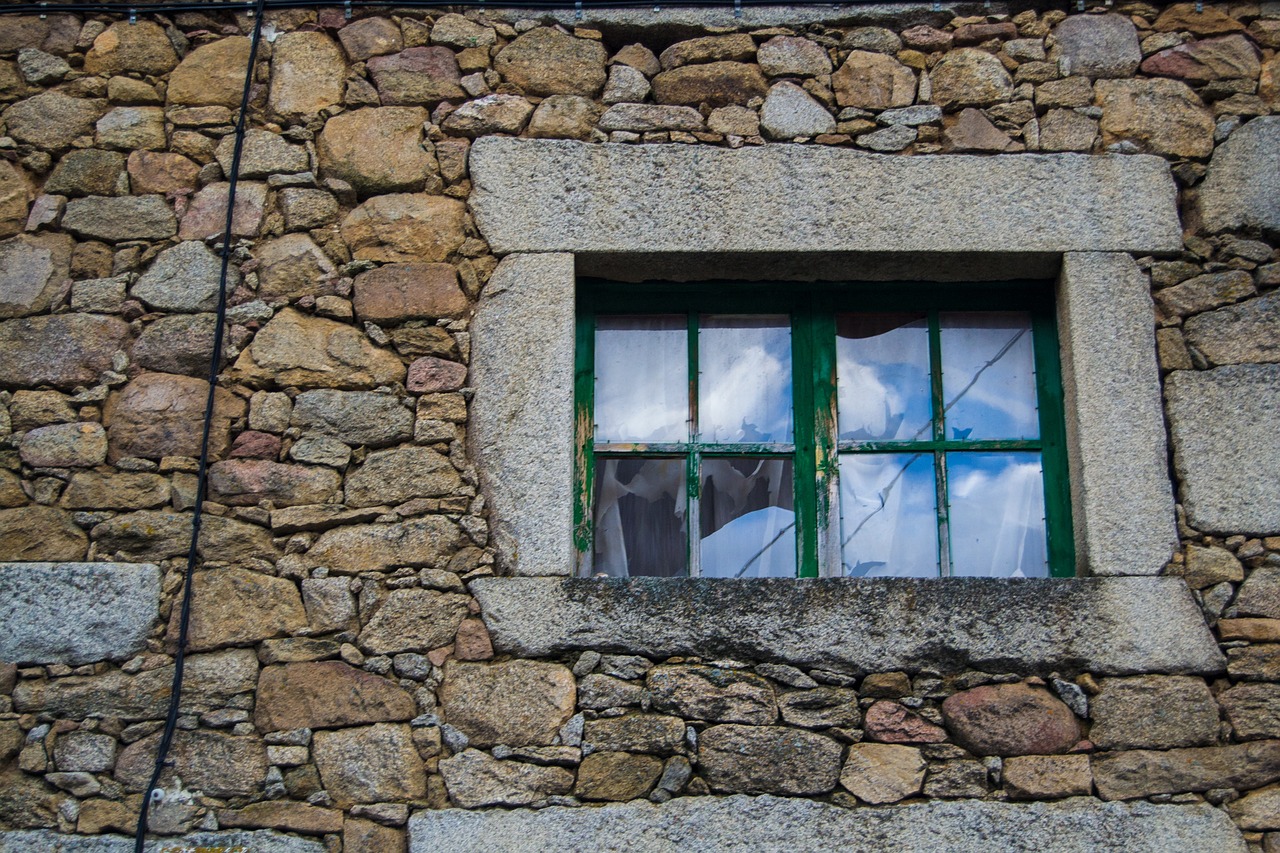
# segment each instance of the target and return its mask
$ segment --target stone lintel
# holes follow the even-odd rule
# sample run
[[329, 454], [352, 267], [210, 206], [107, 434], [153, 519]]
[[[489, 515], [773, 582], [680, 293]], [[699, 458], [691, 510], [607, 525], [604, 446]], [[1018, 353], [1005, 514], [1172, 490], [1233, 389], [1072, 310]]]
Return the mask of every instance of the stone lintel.
[[0, 626], [0, 660], [24, 664], [78, 664], [127, 658], [143, 650], [147, 636], [158, 620], [160, 569], [152, 564], [95, 562], [91, 563], [31, 563], [0, 563]]
[[1104, 803], [1088, 798], [1032, 803], [1005, 803], [976, 800], [938, 801], [897, 807], [847, 809], [808, 800], [739, 795], [725, 798], [685, 797], [660, 805], [639, 801], [596, 808], [563, 808], [469, 811], [458, 809], [419, 811], [409, 820], [409, 853], [484, 853], [496, 849], [583, 851], [588, 850], [642, 850], [652, 853], [767, 850], [826, 851], [836, 848], [853, 853], [945, 850], [949, 853], [995, 853], [1035, 851], [1039, 853], [1090, 853], [1102, 849], [1144, 853], [1198, 850], [1244, 853], [1246, 844], [1225, 813], [1205, 804], [1169, 805]]
[[471, 202], [479, 229], [496, 252], [644, 253], [649, 252], [1006, 252], [1011, 245], [1026, 253], [1084, 251], [1172, 252], [1182, 248], [1175, 189], [1168, 164], [1159, 157], [1140, 155], [885, 156], [819, 146], [775, 145], [738, 150], [685, 146], [640, 146], [484, 137], [471, 146], [470, 167], [475, 189]]
[[907, 670], [1015, 672], [1027, 675], [1087, 671], [1098, 674], [1170, 673], [1203, 674], [1222, 672], [1226, 663], [1182, 579], [1136, 576], [1132, 578], [1019, 579], [948, 578], [944, 579], [600, 579], [488, 578], [471, 582], [496, 649], [504, 653], [540, 657], [587, 649], [656, 657], [691, 655], [765, 661], [859, 673]]

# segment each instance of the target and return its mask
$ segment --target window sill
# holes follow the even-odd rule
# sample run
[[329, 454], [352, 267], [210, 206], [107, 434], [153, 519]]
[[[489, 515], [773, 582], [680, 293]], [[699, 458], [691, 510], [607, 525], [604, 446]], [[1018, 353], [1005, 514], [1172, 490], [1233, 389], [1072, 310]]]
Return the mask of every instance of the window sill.
[[470, 583], [498, 651], [541, 658], [588, 649], [661, 658], [681, 655], [777, 662], [854, 674], [903, 670], [949, 672], [966, 669], [1033, 674], [1089, 672], [1108, 675], [1143, 673], [1213, 674], [1225, 670], [1225, 661], [1183, 581], [1175, 577], [1046, 579], [831, 579], [791, 580], [486, 578]]

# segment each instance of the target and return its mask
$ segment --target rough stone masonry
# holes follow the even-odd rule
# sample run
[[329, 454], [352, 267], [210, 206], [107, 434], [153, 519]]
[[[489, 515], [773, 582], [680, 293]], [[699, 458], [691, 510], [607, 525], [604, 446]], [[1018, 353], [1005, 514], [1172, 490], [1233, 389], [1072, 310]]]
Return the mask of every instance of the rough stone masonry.
[[[179, 729], [150, 828], [158, 840], [305, 853], [465, 850], [473, 837], [572, 848], [698, 849], [699, 837], [757, 849], [784, 829], [787, 846], [819, 850], [834, 831], [932, 850], [980, 833], [1003, 833], [987, 849], [1280, 850], [1280, 215], [1280, 3], [1117, 3], [1076, 12], [1033, 5], [859, 7], [573, 12], [314, 8], [269, 11], [256, 64], [233, 219], [226, 355], [215, 396], [210, 480]], [[546, 616], [499, 584], [509, 575], [471, 426], [473, 315], [501, 258], [473, 219], [469, 147], [492, 135], [569, 141], [610, 152], [679, 145], [681, 159], [756, 147], [781, 162], [797, 149], [828, 146], [893, 156], [1154, 155], [1176, 181], [1181, 247], [1132, 257], [1149, 284], [1176, 494], [1178, 547], [1157, 586], [1108, 583], [1117, 607], [1082, 619], [1100, 633], [1054, 651], [1027, 618], [1013, 626], [1040, 651], [1023, 655], [979, 632], [865, 658], [802, 646], [791, 656], [763, 652], [791, 626], [747, 617], [738, 634], [695, 647], [672, 629], [555, 642], [527, 628]], [[254, 21], [242, 13], [70, 14], [51, 7], [47, 16], [0, 15], [0, 620], [0, 850], [128, 850], [167, 705], [212, 341], [233, 134]], [[890, 636], [917, 615], [914, 595], [893, 591], [863, 621]], [[1179, 615], [1137, 650], [1115, 643], [1165, 611]], [[999, 621], [999, 597], [972, 597], [969, 619]], [[1071, 607], [1044, 605], [1056, 625], [1074, 624]], [[854, 613], [829, 589], [835, 619]]]

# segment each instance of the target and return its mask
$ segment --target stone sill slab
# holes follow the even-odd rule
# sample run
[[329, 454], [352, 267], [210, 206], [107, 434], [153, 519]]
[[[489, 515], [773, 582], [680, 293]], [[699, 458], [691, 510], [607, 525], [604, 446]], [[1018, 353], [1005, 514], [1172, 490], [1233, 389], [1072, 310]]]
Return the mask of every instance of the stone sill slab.
[[855, 673], [927, 670], [945, 672], [967, 669], [1025, 674], [1089, 672], [1108, 675], [1147, 673], [1211, 674], [1224, 671], [1226, 663], [1184, 582], [1176, 577], [1047, 579], [827, 579], [797, 580], [485, 578], [470, 583], [497, 651], [539, 658], [590, 649], [660, 658], [680, 655], [776, 662]]
[[454, 809], [418, 812], [409, 822], [410, 853], [486, 853], [493, 851], [643, 851], [647, 853], [762, 850], [930, 853], [1000, 853], [1018, 851], [1041, 853], [1092, 853], [1099, 850], [1123, 850], [1129, 853], [1174, 853], [1211, 850], [1220, 853], [1245, 853], [1246, 843], [1224, 813], [1206, 805], [1167, 805], [1106, 803], [1086, 798], [1023, 804], [982, 801], [939, 801], [888, 808], [846, 809], [808, 800], [739, 795], [725, 798], [683, 797], [658, 806], [643, 801], [592, 808], [563, 808], [469, 811]]

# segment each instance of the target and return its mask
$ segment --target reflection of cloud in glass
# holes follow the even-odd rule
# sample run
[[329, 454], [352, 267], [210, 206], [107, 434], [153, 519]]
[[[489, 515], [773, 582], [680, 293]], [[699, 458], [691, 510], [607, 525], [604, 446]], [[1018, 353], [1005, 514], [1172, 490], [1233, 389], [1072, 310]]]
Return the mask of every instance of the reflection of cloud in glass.
[[866, 441], [920, 438], [927, 431], [930, 419], [928, 388], [917, 388], [914, 366], [900, 363], [864, 364], [853, 361], [838, 360], [838, 397], [840, 438]]
[[678, 316], [606, 316], [597, 319], [595, 363], [595, 437], [598, 442], [653, 442], [686, 440], [688, 415], [686, 319]]
[[790, 330], [785, 317], [704, 317], [699, 343], [699, 429], [704, 440], [723, 442], [791, 442], [792, 435]]
[[1048, 575], [1043, 493], [1043, 478], [1039, 454], [1032, 452], [1010, 453], [953, 453], [948, 455], [952, 575], [994, 577], [1044, 577]]
[[848, 576], [883, 577], [936, 577], [938, 573], [936, 502], [932, 454], [844, 454], [840, 456], [841, 544], [842, 573]]
[[949, 438], [957, 431], [969, 430], [967, 437], [974, 439], [999, 438], [1035, 438], [1038, 434], [1033, 348], [1029, 315], [1021, 312], [967, 312], [940, 314], [942, 366], [944, 397], [948, 404], [946, 419]]
[[727, 578], [796, 577], [795, 512], [775, 507], [767, 507], [743, 515], [729, 522], [701, 541], [701, 571], [703, 576]]
[[883, 440], [919, 438], [930, 426], [930, 409], [927, 324], [922, 316], [909, 314], [862, 313], [837, 315], [837, 389], [840, 438], [855, 440]]

